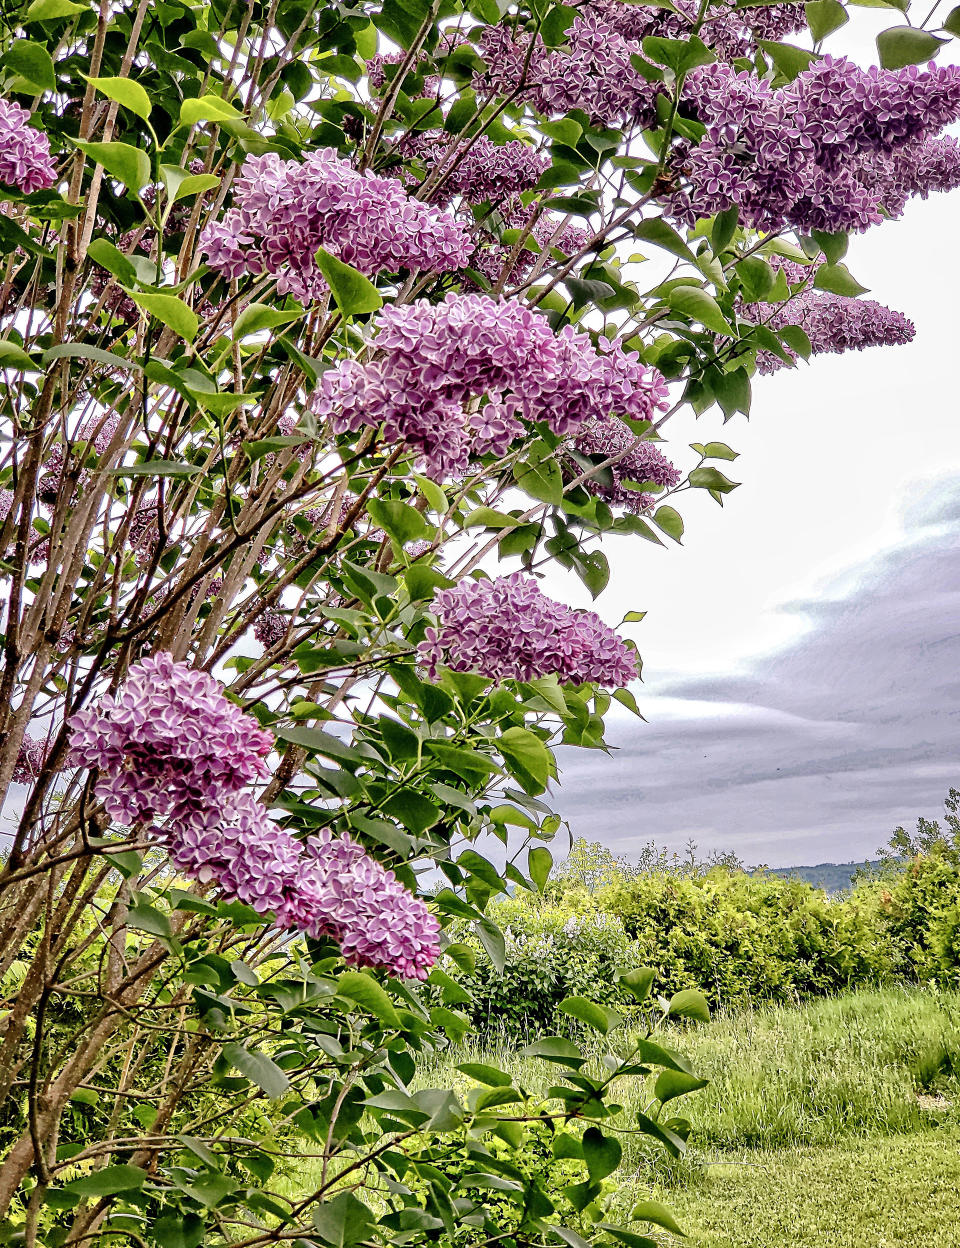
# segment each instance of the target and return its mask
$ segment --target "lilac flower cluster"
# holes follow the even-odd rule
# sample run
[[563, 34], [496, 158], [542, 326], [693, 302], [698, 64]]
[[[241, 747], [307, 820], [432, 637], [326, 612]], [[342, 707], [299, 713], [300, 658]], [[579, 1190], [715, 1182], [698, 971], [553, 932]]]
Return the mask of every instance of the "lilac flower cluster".
[[[591, 236], [588, 230], [569, 224], [564, 225], [556, 214], [544, 213], [537, 220], [529, 233], [540, 250], [558, 251], [567, 257], [579, 254], [587, 245]], [[471, 267], [485, 276], [492, 285], [496, 285], [515, 248], [505, 245], [491, 235], [481, 232], [479, 245], [471, 261]], [[514, 259], [507, 280], [512, 283], [522, 283], [529, 275], [537, 261], [537, 253], [524, 247]], [[521, 206], [518, 212], [510, 212], [506, 206], [504, 212], [509, 227], [523, 228], [529, 219], [530, 211]]]
[[329, 419], [337, 433], [382, 424], [385, 440], [409, 445], [435, 477], [465, 473], [471, 455], [504, 453], [527, 422], [544, 421], [561, 436], [575, 433], [584, 421], [617, 413], [646, 420], [666, 404], [666, 387], [660, 375], [624, 353], [618, 342], [597, 350], [588, 336], [567, 325], [555, 336], [546, 318], [514, 300], [498, 300], [479, 294], [449, 294], [440, 305], [423, 301], [384, 310], [378, 321], [376, 344], [381, 357], [364, 364], [350, 359], [324, 372], [311, 404], [319, 419]]
[[527, 681], [555, 673], [564, 682], [581, 683], [594, 682], [608, 688], [624, 687], [637, 676], [636, 658], [631, 648], [593, 612], [575, 610], [544, 595], [533, 578], [517, 573], [492, 580], [464, 581], [435, 595], [431, 605], [438, 624], [426, 630], [425, 639], [418, 645], [418, 654], [433, 679], [442, 665], [459, 672], [475, 672], [496, 681], [510, 680]]
[[162, 653], [132, 666], [121, 692], [70, 718], [71, 762], [100, 771], [94, 791], [112, 817], [125, 824], [163, 820], [153, 829], [179, 868], [262, 912], [274, 911], [279, 926], [332, 937], [341, 943], [344, 957], [355, 963], [388, 967], [400, 975], [424, 978], [438, 953], [439, 925], [423, 904], [349, 838], [323, 833], [306, 846], [273, 821], [247, 788], [249, 782], [268, 773], [263, 759], [273, 745], [272, 737], [228, 700], [212, 678]]
[[206, 226], [199, 243], [211, 266], [228, 278], [267, 274], [277, 277], [277, 290], [307, 302], [323, 294], [327, 287], [314, 257], [321, 246], [367, 275], [404, 270], [447, 271], [466, 266], [471, 248], [468, 232], [448, 214], [409, 198], [398, 180], [357, 173], [331, 147], [313, 152], [304, 162], [284, 161], [272, 153], [247, 159], [234, 185], [234, 204], [221, 221]]
[[289, 620], [279, 612], [266, 608], [255, 620], [253, 628], [254, 637], [265, 650], [269, 650], [286, 636], [289, 629]]
[[218, 683], [206, 673], [195, 671], [162, 652], [131, 667], [126, 682], [116, 698], [105, 695], [98, 706], [75, 714], [69, 722], [75, 764], [100, 770], [95, 793], [112, 817], [125, 824], [176, 814], [181, 819], [190, 808], [222, 805], [251, 781], [269, 775], [263, 758], [273, 746], [273, 737], [224, 696]]
[[38, 777], [49, 753], [49, 743], [34, 739], [29, 734], [25, 734], [19, 749], [15, 763], [12, 778], [15, 782], [30, 784]]
[[687, 188], [671, 196], [670, 211], [690, 222], [737, 205], [742, 223], [769, 232], [788, 225], [802, 231], [863, 230], [881, 220], [880, 208], [890, 198], [901, 211], [906, 195], [950, 184], [954, 172], [948, 152], [939, 165], [924, 166], [929, 141], [948, 123], [960, 119], [960, 66], [863, 71], [845, 59], [825, 57], [778, 91], [755, 76], [720, 63], [692, 70], [684, 85], [684, 104], [708, 129], [702, 143], [682, 156]]
[[0, 98], [0, 183], [16, 187], [26, 194], [53, 186], [58, 179], [47, 136], [29, 125], [30, 113], [17, 104]]
[[517, 139], [497, 146], [485, 135], [480, 135], [464, 153], [451, 162], [449, 156], [461, 146], [457, 136], [448, 135], [441, 131], [432, 131], [405, 139], [402, 146], [403, 155], [419, 158], [429, 174], [440, 168], [439, 193], [430, 196], [438, 202], [447, 202], [455, 196], [462, 196], [470, 205], [487, 201], [500, 204], [535, 186], [543, 173], [550, 165], [550, 156]]
[[[677, 485], [683, 475], [663, 454], [655, 444], [647, 439], [641, 440], [621, 421], [614, 419], [588, 421], [579, 431], [572, 448], [581, 455], [605, 459], [618, 455], [616, 462], [606, 467], [596, 476], [587, 478], [582, 484], [588, 491], [613, 506], [618, 506], [637, 514], [649, 508], [655, 501], [654, 495], [627, 488], [625, 482], [643, 483], [649, 482], [667, 489]], [[577, 476], [585, 469], [573, 460], [570, 465], [571, 474]]]
[[[816, 290], [804, 290], [781, 305], [754, 304], [743, 309], [744, 318], [762, 323], [774, 330], [797, 324], [806, 332], [811, 344], [812, 354], [835, 354], [882, 345], [905, 345], [915, 337], [915, 328], [912, 322], [900, 312], [892, 310], [875, 301], [844, 297]], [[771, 352], [759, 352], [757, 359], [758, 372], [768, 374], [786, 366], [784, 361]]]

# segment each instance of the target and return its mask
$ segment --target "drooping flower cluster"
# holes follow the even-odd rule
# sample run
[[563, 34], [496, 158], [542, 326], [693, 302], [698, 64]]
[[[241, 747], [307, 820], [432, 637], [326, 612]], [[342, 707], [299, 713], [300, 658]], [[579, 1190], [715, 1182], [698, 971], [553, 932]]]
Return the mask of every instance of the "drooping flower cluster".
[[216, 681], [163, 653], [132, 666], [121, 692], [70, 718], [71, 762], [100, 771], [94, 789], [110, 816], [123, 824], [149, 823], [177, 867], [262, 912], [274, 911], [279, 926], [338, 940], [348, 961], [386, 967], [404, 976], [424, 977], [438, 952], [438, 925], [423, 904], [349, 838], [322, 834], [305, 847], [270, 817], [246, 786], [267, 774], [264, 758], [274, 744], [271, 735], [226, 698]]
[[460, 195], [471, 205], [487, 201], [497, 205], [535, 186], [543, 173], [550, 165], [550, 156], [517, 139], [497, 146], [485, 135], [479, 135], [465, 152], [457, 137], [437, 130], [404, 139], [402, 146], [403, 155], [415, 157], [425, 166], [428, 178], [436, 172], [436, 189], [429, 194], [432, 202], [445, 203]]
[[880, 207], [902, 208], [907, 194], [928, 192], [941, 184], [950, 185], [953, 172], [947, 152], [942, 167], [924, 167], [932, 155], [926, 144], [946, 125], [960, 118], [960, 66], [862, 70], [847, 60], [824, 57], [779, 91], [750, 73], [719, 63], [692, 70], [683, 87], [684, 104], [708, 129], [699, 145], [682, 153], [683, 190], [670, 198], [670, 210], [688, 222], [737, 206], [742, 224], [768, 232], [788, 226], [804, 231], [863, 230], [881, 221]]
[[51, 187], [57, 182], [57, 171], [51, 155], [47, 136], [29, 125], [30, 113], [17, 104], [0, 98], [0, 183], [18, 188], [26, 194]]
[[[890, 346], [907, 344], [915, 337], [915, 326], [906, 316], [875, 301], [844, 297], [816, 290], [804, 290], [781, 305], [753, 304], [743, 308], [744, 319], [760, 322], [775, 330], [791, 325], [800, 326], [810, 339], [812, 354], [835, 354], [882, 345]], [[769, 374], [787, 365], [772, 352], [762, 351], [757, 356], [758, 372]], [[796, 354], [787, 347], [788, 354]]]
[[30, 784], [39, 776], [49, 752], [49, 743], [32, 738], [29, 734], [25, 734], [18, 751], [14, 767], [12, 778], [15, 782]]
[[597, 351], [589, 337], [567, 325], [555, 336], [546, 318], [514, 300], [498, 300], [478, 294], [450, 295], [439, 305], [423, 301], [386, 309], [379, 318], [375, 343], [382, 356], [366, 364], [350, 359], [324, 373], [312, 402], [317, 417], [330, 420], [337, 432], [382, 425], [386, 441], [408, 444], [435, 477], [465, 473], [471, 454], [503, 454], [524, 427], [523, 422], [546, 421], [552, 430], [563, 436], [575, 433], [584, 422], [617, 413], [645, 420], [665, 404], [666, 388], [660, 375], [624, 353], [618, 342]]
[[[655, 444], [647, 439], [640, 440], [620, 419], [592, 420], [580, 428], [572, 448], [583, 457], [592, 457], [599, 462], [617, 455], [616, 461], [584, 480], [583, 485], [591, 493], [613, 506], [622, 507], [637, 514], [649, 508], [656, 501], [653, 494], [628, 488], [626, 481], [638, 484], [649, 482], [667, 489], [677, 485], [683, 475], [663, 454]], [[570, 474], [579, 476], [587, 467], [575, 460], [570, 463]]]
[[624, 687], [638, 675], [634, 652], [593, 612], [577, 611], [544, 595], [534, 578], [516, 573], [493, 580], [465, 581], [435, 594], [431, 608], [438, 624], [428, 629], [417, 650], [430, 675], [435, 678], [441, 665], [460, 672], [475, 672], [498, 682], [508, 679], [526, 681], [556, 673], [561, 681], [581, 684], [593, 681], [607, 688]]
[[277, 278], [277, 290], [307, 302], [325, 293], [326, 285], [315, 258], [320, 247], [367, 275], [405, 270], [446, 271], [465, 266], [472, 246], [466, 230], [449, 215], [410, 198], [398, 180], [357, 173], [331, 147], [314, 152], [303, 162], [282, 160], [273, 153], [247, 159], [234, 185], [234, 204], [221, 221], [206, 226], [199, 243], [211, 266], [228, 278], [267, 274]]
[[254, 637], [264, 648], [268, 650], [281, 641], [286, 635], [289, 629], [289, 620], [279, 612], [268, 608], [261, 613], [255, 620], [253, 628]]

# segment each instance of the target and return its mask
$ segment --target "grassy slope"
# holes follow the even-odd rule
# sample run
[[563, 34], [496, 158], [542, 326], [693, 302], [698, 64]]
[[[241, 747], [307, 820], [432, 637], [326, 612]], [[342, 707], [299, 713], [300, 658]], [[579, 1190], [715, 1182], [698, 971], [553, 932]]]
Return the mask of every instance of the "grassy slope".
[[855, 1141], [832, 1147], [763, 1151], [744, 1158], [748, 1165], [726, 1164], [711, 1168], [702, 1185], [657, 1193], [675, 1212], [692, 1248], [886, 1248], [907, 1244], [912, 1248], [960, 1248], [960, 1134], [955, 1130]]

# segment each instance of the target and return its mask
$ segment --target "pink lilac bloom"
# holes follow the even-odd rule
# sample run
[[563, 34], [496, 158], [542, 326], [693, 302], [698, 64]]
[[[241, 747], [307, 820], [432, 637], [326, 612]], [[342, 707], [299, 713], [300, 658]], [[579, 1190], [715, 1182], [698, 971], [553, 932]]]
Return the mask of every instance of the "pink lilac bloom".
[[[624, 353], [620, 344], [602, 341], [598, 350], [587, 335], [567, 325], [555, 336], [546, 318], [513, 299], [497, 300], [481, 294], [450, 294], [439, 305], [422, 301], [387, 308], [378, 318], [375, 345], [381, 357], [364, 364], [350, 359], [324, 372], [311, 404], [318, 418], [330, 420], [335, 432], [356, 431], [365, 426], [381, 426], [387, 442], [407, 444], [433, 477], [456, 476], [467, 471], [470, 456], [490, 453], [501, 456], [529, 422], [544, 421], [560, 436], [573, 435], [583, 422], [616, 413], [646, 420], [666, 404], [666, 386], [660, 374]], [[468, 401], [486, 398], [480, 406]]]
[[[743, 308], [743, 319], [761, 321], [768, 327], [775, 330], [790, 325], [800, 326], [810, 339], [812, 354], [837, 354], [852, 350], [863, 350], [873, 346], [906, 345], [915, 337], [915, 327], [907, 317], [874, 301], [839, 296], [826, 292], [811, 289], [803, 291], [781, 305], [754, 304]], [[764, 351], [759, 353], [757, 359], [758, 371], [768, 375], [787, 365], [774, 353]], [[795, 353], [787, 347], [788, 354], [795, 358]]]
[[[770, 232], [788, 226], [804, 231], [864, 230], [882, 219], [880, 209], [890, 197], [896, 210], [902, 210], [904, 194], [924, 193], [922, 146], [948, 124], [960, 118], [960, 67], [931, 65], [925, 72], [914, 65], [902, 70], [860, 69], [847, 60], [824, 57], [779, 91], [750, 73], [719, 63], [691, 70], [683, 86], [684, 105], [707, 127], [701, 144], [681, 154], [684, 188], [669, 199], [669, 211], [688, 223], [736, 205], [744, 225]], [[943, 171], [945, 186], [950, 184], [949, 161]], [[937, 173], [930, 172], [929, 188], [937, 187]], [[912, 167], [918, 168], [917, 183], [909, 180]]]
[[211, 267], [230, 278], [268, 274], [277, 278], [277, 290], [309, 303], [328, 290], [314, 256], [320, 247], [369, 276], [382, 272], [414, 271], [443, 272], [465, 267], [471, 248], [469, 233], [450, 215], [410, 198], [397, 179], [357, 173], [330, 147], [314, 152], [303, 162], [282, 160], [275, 154], [247, 158], [234, 185], [234, 204], [221, 220], [205, 227], [199, 244]]
[[556, 673], [561, 681], [579, 684], [594, 682], [608, 688], [624, 687], [637, 677], [636, 654], [593, 612], [575, 610], [544, 595], [534, 578], [518, 573], [492, 580], [465, 581], [436, 593], [431, 607], [437, 626], [428, 628], [417, 652], [432, 679], [443, 666], [459, 672], [474, 672], [498, 682], [505, 680], [527, 681]]
[[480, 135], [462, 155], [450, 163], [450, 154], [461, 146], [460, 136], [449, 135], [442, 131], [432, 131], [411, 136], [402, 141], [403, 155], [418, 158], [426, 168], [428, 177], [438, 168], [442, 170], [437, 191], [430, 194], [431, 201], [447, 202], [458, 195], [471, 204], [487, 201], [498, 204], [534, 187], [551, 162], [548, 154], [536, 151], [532, 146], [519, 140], [510, 140], [500, 145], [495, 144], [485, 135]]
[[51, 156], [47, 136], [29, 125], [30, 113], [14, 102], [0, 99], [0, 183], [16, 187], [26, 194], [54, 186], [57, 180], [57, 171]]
[[15, 782], [29, 784], [37, 778], [46, 760], [49, 750], [49, 743], [36, 740], [26, 734], [23, 739], [18, 752], [12, 777]]
[[264, 759], [273, 746], [273, 737], [225, 697], [219, 684], [206, 673], [193, 670], [164, 652], [134, 664], [117, 696], [104, 695], [97, 706], [77, 713], [69, 721], [73, 764], [99, 770], [95, 793], [111, 816], [125, 825], [172, 814], [173, 810], [219, 804], [253, 780], [269, 775]]
[[[655, 500], [655, 495], [628, 489], [624, 483], [628, 481], [636, 483], [650, 482], [665, 488], [671, 488], [679, 483], [682, 474], [649, 439], [640, 440], [621, 420], [610, 419], [602, 421], [590, 421], [581, 428], [572, 446], [580, 455], [603, 459], [618, 455], [617, 461], [604, 469], [594, 478], [588, 478], [582, 483], [587, 490], [612, 506], [617, 506], [638, 514], [651, 506]], [[574, 461], [570, 467], [571, 474], [579, 476], [585, 468]]]
[[246, 787], [253, 780], [268, 775], [264, 760], [274, 738], [231, 702], [212, 678], [162, 653], [134, 665], [117, 696], [104, 695], [97, 706], [70, 718], [71, 763], [99, 771], [94, 791], [112, 817], [125, 824], [163, 820], [152, 828], [177, 868], [262, 912], [274, 912], [278, 926], [338, 940], [347, 962], [386, 967], [403, 976], [424, 978], [439, 950], [439, 925], [423, 904], [404, 889], [392, 874], [346, 837], [322, 833], [305, 846], [272, 819]]
[[256, 619], [253, 626], [254, 637], [266, 650], [270, 649], [284, 638], [289, 630], [289, 620], [281, 613], [267, 608]]
[[953, 137], [943, 138], [928, 138], [912, 143], [892, 154], [874, 157], [860, 162], [857, 173], [858, 180], [876, 194], [883, 209], [890, 216], [896, 218], [902, 214], [909, 199], [915, 196], [925, 199], [933, 192], [947, 192], [960, 187], [960, 142]]

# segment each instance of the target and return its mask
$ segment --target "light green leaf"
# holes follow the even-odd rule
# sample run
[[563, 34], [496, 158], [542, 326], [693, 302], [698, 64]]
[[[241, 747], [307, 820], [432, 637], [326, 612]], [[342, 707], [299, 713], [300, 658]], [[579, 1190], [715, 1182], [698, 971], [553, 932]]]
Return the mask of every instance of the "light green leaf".
[[32, 22], [47, 22], [61, 19], [83, 11], [88, 11], [88, 6], [69, 0], [33, 0], [27, 10], [23, 20], [25, 24]]
[[675, 1071], [667, 1069], [660, 1074], [654, 1086], [654, 1094], [663, 1103], [684, 1095], [700, 1090], [707, 1086], [708, 1081], [682, 1071]]
[[585, 1023], [592, 1028], [606, 1034], [622, 1023], [622, 1016], [615, 1011], [581, 996], [572, 996], [563, 1000], [559, 1007], [562, 1012]]
[[30, 356], [18, 345], [8, 341], [0, 340], [0, 371], [7, 369], [15, 369], [19, 371], [40, 371], [41, 366], [32, 360]]
[[506, 762], [532, 777], [541, 788], [545, 787], [550, 775], [552, 756], [545, 744], [537, 735], [526, 729], [518, 727], [512, 727], [505, 730], [497, 740], [497, 747]]
[[81, 75], [101, 93], [147, 121], [152, 110], [148, 94], [141, 84], [129, 78], [115, 77], [91, 77]]
[[148, 1176], [142, 1168], [130, 1165], [119, 1164], [109, 1166], [74, 1180], [67, 1185], [65, 1190], [81, 1197], [102, 1197], [130, 1191], [140, 1191]]
[[382, 307], [382, 299], [373, 283], [357, 270], [320, 248], [316, 254], [317, 264], [328, 284], [337, 306], [344, 315], [355, 315], [373, 312]]
[[472, 512], [465, 518], [464, 527], [468, 528], [475, 527], [483, 527], [497, 529], [512, 527], [518, 523], [516, 517], [500, 512], [488, 507], [480, 507]]
[[545, 846], [535, 846], [528, 851], [528, 872], [531, 879], [542, 893], [550, 874], [553, 864], [553, 856]]
[[842, 4], [837, 0], [810, 0], [804, 5], [807, 22], [815, 42], [819, 42], [848, 22], [849, 18]]
[[679, 1236], [685, 1235], [670, 1210], [660, 1203], [646, 1199], [632, 1208], [630, 1216], [631, 1220], [648, 1222], [661, 1227]]
[[199, 326], [199, 321], [194, 311], [178, 296], [160, 293], [140, 292], [125, 288], [134, 302], [173, 330], [187, 342], [192, 342], [196, 336]]
[[690, 1018], [709, 1023], [710, 1017], [709, 1006], [703, 994], [693, 989], [688, 989], [675, 994], [668, 1003], [667, 1014], [672, 1017], [678, 1016]]
[[643, 241], [649, 242], [682, 258], [696, 264], [696, 257], [682, 238], [675, 230], [660, 218], [655, 217], [641, 221], [633, 229], [634, 236]]
[[102, 166], [107, 173], [116, 178], [133, 191], [137, 192], [150, 181], [150, 160], [145, 152], [128, 144], [116, 141], [107, 143], [73, 140], [76, 146], [91, 159]]
[[230, 103], [215, 95], [206, 95], [201, 97], [184, 100], [180, 106], [180, 125], [193, 125], [202, 121], [225, 122], [242, 120], [242, 114]]
[[814, 287], [838, 295], [849, 297], [855, 297], [867, 292], [867, 288], [859, 284], [844, 264], [824, 264], [817, 269], [814, 279]]
[[375, 1017], [388, 1028], [400, 1028], [400, 1019], [389, 996], [380, 984], [370, 975], [357, 971], [347, 971], [340, 975], [337, 982], [337, 992]]
[[679, 285], [670, 290], [667, 295], [667, 303], [674, 310], [700, 323], [713, 332], [727, 336], [733, 336], [734, 331], [727, 321], [715, 299], [703, 289], [693, 286]]
[[237, 341], [261, 330], [292, 322], [303, 317], [304, 313], [299, 310], [294, 311], [277, 309], [263, 303], [253, 302], [246, 305], [238, 316], [233, 328], [233, 338]]
[[682, 517], [674, 508], [665, 505], [658, 508], [650, 517], [659, 529], [679, 543], [683, 535], [684, 529]]

